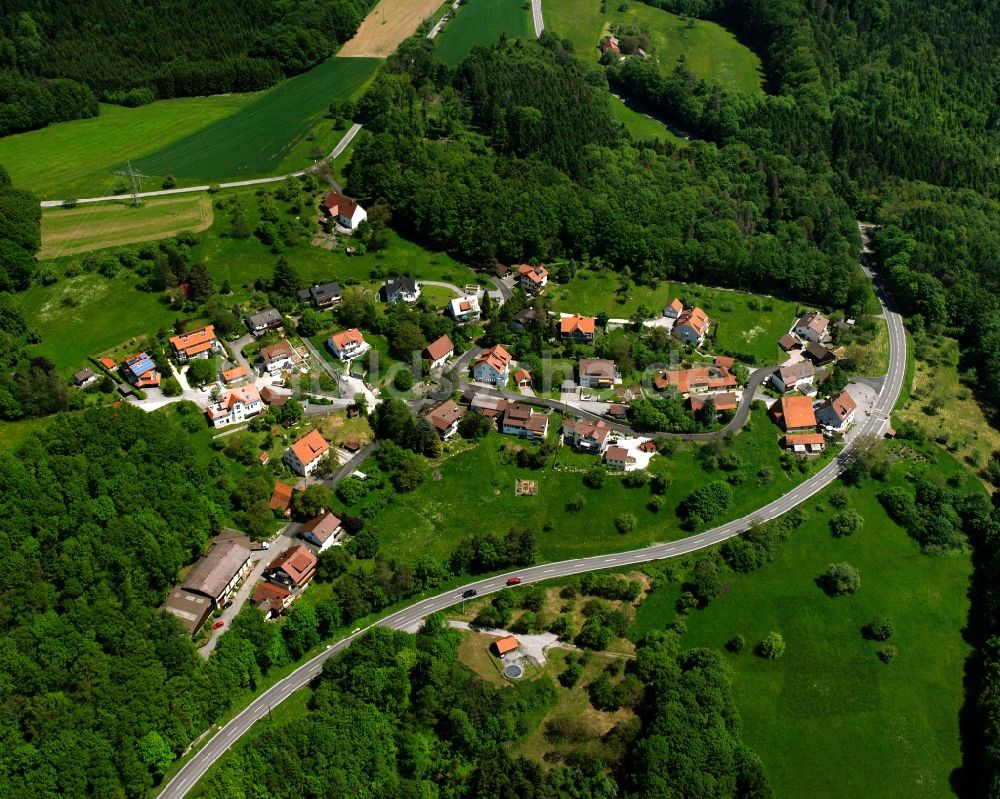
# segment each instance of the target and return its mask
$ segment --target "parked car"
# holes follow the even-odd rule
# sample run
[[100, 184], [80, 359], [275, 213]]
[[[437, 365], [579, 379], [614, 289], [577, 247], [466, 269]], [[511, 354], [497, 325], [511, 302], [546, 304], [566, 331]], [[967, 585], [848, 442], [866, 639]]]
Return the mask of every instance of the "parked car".
[[477, 589], [468, 589], [462, 593], [462, 598], [469, 598], [473, 597], [477, 595]]
[[220, 619], [219, 619], [212, 624], [212, 630], [216, 630], [224, 626], [225, 622], [224, 620]]
[[228, 600], [224, 603], [223, 608], [226, 609], [232, 606], [233, 602], [233, 600], [229, 599], [231, 600]]
[[512, 586], [517, 585], [521, 583], [521, 577], [510, 577], [506, 582], [506, 586]]

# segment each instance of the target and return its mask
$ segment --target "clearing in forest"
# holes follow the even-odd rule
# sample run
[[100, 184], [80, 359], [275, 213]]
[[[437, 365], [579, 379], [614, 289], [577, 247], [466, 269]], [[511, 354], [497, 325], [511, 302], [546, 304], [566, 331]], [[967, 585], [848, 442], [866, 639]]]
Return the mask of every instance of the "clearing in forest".
[[534, 38], [530, 8], [521, 0], [470, 0], [465, 4], [460, 6], [453, 12], [454, 18], [449, 20], [435, 40], [436, 50], [440, 58], [454, 68], [478, 45], [492, 45], [497, 43], [503, 33], [509, 39]]
[[151, 200], [138, 208], [116, 203], [87, 205], [69, 209], [60, 208], [45, 210], [42, 219], [42, 246], [39, 257], [47, 259], [86, 252], [92, 250], [166, 238], [187, 230], [198, 232], [208, 229], [213, 221], [212, 198], [204, 196], [183, 196]]
[[337, 54], [341, 57], [365, 57], [386, 58], [394, 52], [401, 42], [414, 33], [422, 21], [432, 14], [441, 4], [440, 0], [381, 0], [363, 21], [354, 37], [343, 46]]

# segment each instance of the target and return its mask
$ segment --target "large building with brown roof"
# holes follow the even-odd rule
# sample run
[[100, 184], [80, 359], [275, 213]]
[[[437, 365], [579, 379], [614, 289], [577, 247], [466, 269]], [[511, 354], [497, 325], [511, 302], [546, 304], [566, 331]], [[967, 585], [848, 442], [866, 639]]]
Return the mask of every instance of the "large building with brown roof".
[[293, 596], [289, 590], [281, 586], [265, 582], [257, 585], [251, 599], [251, 604], [264, 613], [267, 618], [275, 618], [291, 603]]
[[729, 391], [738, 387], [738, 381], [734, 374], [725, 366], [709, 365], [680, 369], [671, 369], [654, 378], [653, 383], [656, 390], [662, 392], [672, 389], [684, 396], [696, 391]]
[[229, 539], [215, 543], [206, 555], [197, 563], [181, 586], [186, 591], [204, 596], [212, 601], [214, 607], [220, 606], [235, 587], [251, 570], [251, 550], [241, 541]]
[[526, 291], [530, 293], [536, 293], [542, 290], [547, 284], [549, 274], [547, 269], [542, 266], [534, 266], [523, 264], [518, 268], [519, 279], [521, 287]]
[[463, 409], [453, 400], [448, 399], [436, 405], [423, 415], [436, 430], [443, 440], [449, 439], [457, 430], [458, 424], [463, 414]]
[[434, 369], [443, 366], [446, 362], [454, 353], [454, 346], [450, 339], [447, 335], [443, 335], [437, 339], [426, 347], [425, 352], [425, 357], [429, 362], [429, 368]]
[[292, 444], [283, 457], [284, 462], [296, 473], [303, 476], [308, 476], [318, 467], [320, 463], [329, 453], [330, 445], [317, 430], [313, 430]]
[[602, 454], [607, 449], [609, 437], [612, 429], [608, 423], [600, 420], [578, 419], [565, 419], [563, 423], [563, 434], [568, 443], [581, 451], [596, 454]]
[[686, 343], [700, 346], [704, 341], [710, 325], [709, 319], [702, 309], [695, 307], [684, 310], [678, 317], [673, 327], [673, 333]]
[[821, 403], [816, 409], [817, 421], [823, 426], [836, 431], [841, 431], [845, 429], [853, 422], [858, 405], [846, 389]]
[[508, 380], [510, 368], [514, 358], [502, 345], [498, 344], [483, 352], [473, 364], [473, 375], [476, 380], [490, 384], [504, 386]]
[[544, 441], [548, 431], [548, 416], [540, 413], [535, 413], [529, 405], [522, 403], [512, 402], [507, 404], [503, 414], [501, 430], [504, 434], [513, 435], [537, 441]]
[[283, 340], [262, 348], [259, 353], [260, 358], [264, 372], [274, 375], [293, 367], [295, 354], [291, 345], [287, 340]]
[[321, 552], [336, 543], [342, 531], [340, 518], [328, 511], [324, 511], [302, 525], [298, 533], [299, 537], [317, 547]]
[[318, 561], [316, 555], [303, 544], [298, 544], [288, 549], [272, 561], [264, 571], [265, 578], [287, 588], [300, 588], [307, 584], [314, 575]]
[[578, 365], [578, 382], [581, 388], [610, 388], [622, 381], [614, 360], [595, 358], [590, 359], [580, 359]]
[[328, 348], [339, 360], [348, 360], [359, 356], [368, 350], [368, 345], [360, 331], [355, 327], [330, 336], [327, 341]]
[[182, 362], [196, 358], [208, 358], [222, 347], [216, 337], [213, 325], [208, 325], [200, 329], [172, 337], [169, 341], [175, 357]]
[[805, 432], [812, 432], [816, 430], [817, 422], [811, 398], [804, 396], [784, 396], [772, 407], [775, 418], [787, 433]]
[[785, 392], [796, 390], [806, 392], [812, 389], [816, 370], [811, 362], [804, 360], [780, 367], [772, 376], [771, 382], [778, 391]]
[[572, 339], [578, 342], [589, 342], [593, 340], [596, 328], [596, 321], [594, 317], [588, 317], [577, 314], [562, 316], [560, 320], [560, 338], [565, 339]]
[[272, 511], [276, 511], [285, 516], [290, 515], [291, 511], [290, 507], [293, 495], [293, 488], [285, 483], [279, 482], [275, 483], [273, 492], [269, 502], [269, 507]]
[[175, 587], [160, 607], [161, 610], [168, 612], [178, 618], [183, 625], [192, 636], [198, 632], [213, 609], [213, 601], [206, 596], [188, 591], [180, 587]]

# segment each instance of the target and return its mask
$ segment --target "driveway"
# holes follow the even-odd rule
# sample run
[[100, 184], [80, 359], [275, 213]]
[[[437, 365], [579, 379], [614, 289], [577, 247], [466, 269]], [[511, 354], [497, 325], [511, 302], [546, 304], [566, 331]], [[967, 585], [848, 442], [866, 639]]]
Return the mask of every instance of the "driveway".
[[540, 665], [545, 663], [547, 659], [545, 655], [546, 650], [554, 646], [566, 649], [577, 649], [574, 645], [560, 641], [557, 635], [551, 633], [537, 634], [514, 634], [508, 631], [499, 629], [475, 627], [465, 622], [457, 621], [449, 621], [449, 626], [455, 629], [477, 632], [500, 638], [515, 635], [519, 644], [518, 656], [528, 656]]

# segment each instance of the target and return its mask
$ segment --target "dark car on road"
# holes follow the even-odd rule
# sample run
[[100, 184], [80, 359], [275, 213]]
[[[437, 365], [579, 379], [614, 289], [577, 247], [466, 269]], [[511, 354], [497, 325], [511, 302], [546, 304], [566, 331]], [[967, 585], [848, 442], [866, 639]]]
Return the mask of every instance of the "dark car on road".
[[465, 590], [462, 594], [462, 598], [469, 598], [473, 597], [477, 595], [477, 589], [470, 589]]

